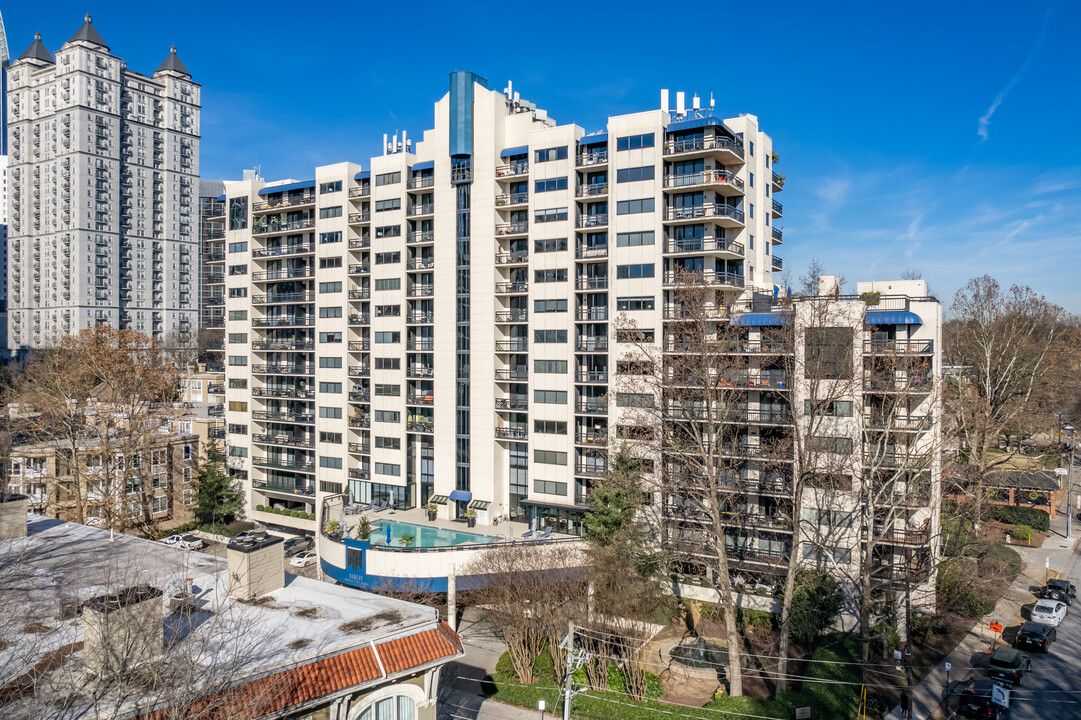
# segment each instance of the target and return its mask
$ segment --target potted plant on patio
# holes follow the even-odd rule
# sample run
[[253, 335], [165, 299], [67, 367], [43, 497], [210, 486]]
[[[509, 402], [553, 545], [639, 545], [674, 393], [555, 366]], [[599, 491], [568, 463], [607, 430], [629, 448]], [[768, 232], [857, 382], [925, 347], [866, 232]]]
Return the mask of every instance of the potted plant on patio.
[[432, 502], [428, 502], [425, 506], [429, 521], [433, 521], [436, 519], [436, 515], [438, 507], [436, 503]]
[[362, 514], [359, 519], [356, 529], [356, 536], [358, 540], [370, 540], [370, 536], [372, 531], [372, 523], [366, 514]]
[[335, 520], [330, 520], [326, 525], [324, 529], [324, 534], [329, 536], [336, 537], [340, 536], [340, 525], [339, 521]]
[[476, 526], [477, 512], [475, 508], [467, 508], [464, 514], [465, 518], [466, 518], [468, 527], [472, 528]]

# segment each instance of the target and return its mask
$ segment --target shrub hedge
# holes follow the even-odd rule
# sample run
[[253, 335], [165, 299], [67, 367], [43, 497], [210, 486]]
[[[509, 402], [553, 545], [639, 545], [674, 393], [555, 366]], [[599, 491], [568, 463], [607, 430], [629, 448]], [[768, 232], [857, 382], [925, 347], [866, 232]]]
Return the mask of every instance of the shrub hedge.
[[1026, 525], [1036, 530], [1047, 532], [1050, 528], [1050, 516], [1046, 511], [1034, 508], [997, 505], [992, 505], [987, 507], [987, 515], [989, 519], [1012, 525]]

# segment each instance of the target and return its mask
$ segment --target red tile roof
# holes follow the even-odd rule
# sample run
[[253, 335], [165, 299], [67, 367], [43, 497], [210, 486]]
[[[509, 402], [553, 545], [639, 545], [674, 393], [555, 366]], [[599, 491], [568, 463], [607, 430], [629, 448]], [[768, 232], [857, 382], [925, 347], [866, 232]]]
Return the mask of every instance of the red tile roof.
[[[140, 715], [140, 720], [165, 720], [179, 716], [197, 716], [204, 720], [250, 720], [294, 706], [301, 705], [352, 687], [368, 683], [381, 677], [379, 665], [371, 646], [367, 646], [276, 673], [199, 698], [182, 710], [176, 707], [159, 709]], [[444, 621], [436, 628], [375, 645], [387, 675], [392, 675], [438, 661], [452, 658], [463, 653], [461, 641]]]

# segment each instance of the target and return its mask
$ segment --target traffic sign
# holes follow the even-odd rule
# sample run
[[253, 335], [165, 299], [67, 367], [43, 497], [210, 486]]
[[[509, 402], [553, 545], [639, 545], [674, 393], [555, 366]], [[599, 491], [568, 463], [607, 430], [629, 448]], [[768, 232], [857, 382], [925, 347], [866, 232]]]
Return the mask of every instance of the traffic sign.
[[948, 662], [945, 663], [945, 668], [946, 672], [950, 672], [952, 669], [952, 663]]
[[1003, 631], [1003, 627], [1000, 623], [992, 621], [990, 624], [990, 628], [992, 632], [1000, 633]]

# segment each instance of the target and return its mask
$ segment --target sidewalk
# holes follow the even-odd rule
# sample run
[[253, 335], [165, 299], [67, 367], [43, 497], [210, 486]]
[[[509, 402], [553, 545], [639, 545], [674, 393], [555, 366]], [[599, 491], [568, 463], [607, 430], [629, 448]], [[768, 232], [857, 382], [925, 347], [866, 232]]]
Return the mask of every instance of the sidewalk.
[[[1065, 539], [1066, 519], [1063, 513], [1051, 521], [1051, 531], [1041, 548], [1032, 548], [1021, 545], [1011, 545], [1021, 556], [1023, 564], [1022, 572], [996, 605], [993, 612], [979, 620], [942, 663], [925, 676], [913, 692], [913, 720], [926, 720], [949, 717], [941, 705], [946, 693], [946, 679], [945, 662], [951, 663], [950, 684], [970, 678], [973, 656], [988, 650], [994, 634], [989, 630], [989, 622], [995, 621], [1007, 626], [1022, 623], [1021, 606], [1034, 602], [1030, 588], [1045, 585], [1045, 563], [1054, 576], [1065, 577], [1071, 573], [1077, 560], [1075, 549], [1078, 542], [1077, 538], [1070, 542]], [[899, 704], [888, 716], [886, 720], [902, 720], [905, 716]]]

